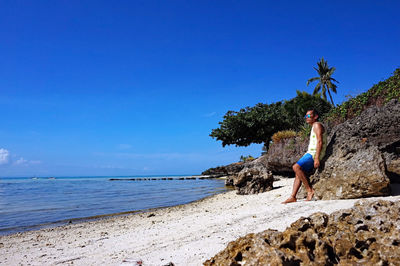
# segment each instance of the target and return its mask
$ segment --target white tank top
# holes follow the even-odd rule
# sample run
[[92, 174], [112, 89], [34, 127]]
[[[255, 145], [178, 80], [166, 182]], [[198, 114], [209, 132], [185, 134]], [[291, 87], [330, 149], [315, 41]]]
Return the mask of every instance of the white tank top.
[[[311, 154], [313, 158], [314, 159], [317, 149], [317, 139], [316, 135], [314, 131], [314, 127], [315, 123], [319, 123], [317, 122], [315, 122], [313, 126], [310, 135], [310, 140], [307, 153]], [[321, 161], [325, 155], [326, 148], [327, 144], [327, 137], [326, 128], [323, 133], [323, 143], [319, 158]]]

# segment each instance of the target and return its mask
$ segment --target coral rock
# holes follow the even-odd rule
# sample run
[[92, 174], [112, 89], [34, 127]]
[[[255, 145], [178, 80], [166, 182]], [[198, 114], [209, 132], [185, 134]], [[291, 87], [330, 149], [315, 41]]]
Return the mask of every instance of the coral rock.
[[233, 184], [238, 191], [238, 194], [253, 194], [260, 193], [271, 190], [273, 186], [273, 177], [272, 173], [268, 170], [262, 162], [260, 162], [261, 158], [250, 163], [235, 176], [233, 176]]
[[265, 154], [265, 159], [268, 169], [275, 174], [286, 174], [288, 173], [293, 174], [292, 166], [306, 153], [308, 146], [308, 138], [302, 139], [302, 137], [294, 137], [296, 138], [283, 139], [279, 141], [281, 142], [271, 144], [266, 155]]
[[283, 232], [272, 230], [267, 230], [257, 234], [249, 234], [229, 243], [227, 247], [212, 258], [206, 261], [203, 265], [331, 265], [335, 264], [344, 265], [398, 265], [400, 260], [400, 201], [394, 202], [380, 200], [373, 202], [363, 200], [356, 203], [352, 209], [338, 211], [329, 215], [322, 213], [316, 213], [306, 218], [301, 218], [295, 222]]

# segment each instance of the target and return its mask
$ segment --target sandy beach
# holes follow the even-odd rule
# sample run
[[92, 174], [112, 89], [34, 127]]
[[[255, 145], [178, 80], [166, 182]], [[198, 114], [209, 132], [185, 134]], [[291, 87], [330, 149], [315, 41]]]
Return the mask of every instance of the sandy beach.
[[[54, 265], [63, 264], [86, 265], [137, 265], [136, 261], [142, 261], [144, 265], [165, 265], [171, 262], [177, 265], [199, 265], [226, 247], [229, 242], [249, 233], [262, 231], [269, 228], [282, 231], [293, 222], [303, 216], [307, 216], [315, 212], [331, 213], [337, 210], [352, 207], [357, 200], [339, 200], [306, 202], [302, 201], [286, 205], [280, 203], [290, 195], [293, 179], [282, 178], [274, 183], [274, 190], [262, 194], [241, 196], [232, 191], [217, 195], [188, 204], [141, 213], [124, 216], [119, 216], [98, 220], [14, 234], [0, 237], [0, 264], [7, 265]], [[400, 196], [380, 197], [380, 199], [393, 200], [400, 200]], [[371, 198], [369, 200], [374, 200], [379, 198]]]

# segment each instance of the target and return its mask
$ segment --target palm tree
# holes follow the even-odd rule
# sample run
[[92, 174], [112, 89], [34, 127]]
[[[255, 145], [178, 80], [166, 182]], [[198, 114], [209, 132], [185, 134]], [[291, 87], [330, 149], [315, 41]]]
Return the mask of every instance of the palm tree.
[[327, 100], [326, 93], [327, 90], [333, 106], [334, 105], [330, 90], [335, 93], [337, 93], [336, 89], [337, 87], [333, 82], [339, 83], [338, 81], [331, 77], [336, 68], [334, 67], [329, 68], [328, 64], [329, 63], [323, 59], [325, 58], [322, 58], [317, 64], [318, 68], [313, 68], [318, 72], [319, 76], [320, 77], [316, 77], [310, 78], [307, 82], [307, 86], [312, 82], [316, 81], [317, 80], [319, 81], [315, 88], [314, 89], [313, 95], [317, 94], [320, 90], [322, 92], [322, 96], [324, 100]]

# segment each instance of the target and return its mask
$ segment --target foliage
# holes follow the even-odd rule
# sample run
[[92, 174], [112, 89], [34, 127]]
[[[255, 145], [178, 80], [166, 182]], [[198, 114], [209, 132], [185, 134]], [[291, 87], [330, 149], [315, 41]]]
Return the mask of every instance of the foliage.
[[319, 77], [314, 77], [308, 80], [307, 83], [307, 87], [311, 82], [318, 81], [317, 85], [314, 89], [313, 95], [317, 94], [320, 90], [321, 91], [323, 99], [327, 101], [326, 92], [327, 91], [328, 92], [332, 105], [334, 105], [332, 97], [330, 91], [337, 93], [336, 89], [337, 87], [333, 82], [339, 83], [338, 81], [331, 77], [334, 71], [336, 70], [335, 67], [331, 67], [331, 69], [328, 65], [328, 62], [323, 59], [325, 58], [322, 58], [317, 64], [318, 68], [313, 67], [318, 73]]
[[286, 139], [293, 138], [299, 135], [298, 134], [296, 131], [290, 130], [285, 130], [283, 131], [279, 131], [275, 133], [272, 135], [272, 139], [273, 143], [279, 143], [282, 139]]
[[400, 67], [394, 71], [392, 76], [387, 79], [376, 84], [367, 91], [362, 93], [355, 97], [348, 100], [330, 111], [326, 116], [325, 120], [329, 123], [338, 124], [361, 114], [361, 112], [370, 106], [377, 105], [379, 106], [384, 104], [393, 99], [397, 99], [400, 100]]
[[230, 145], [243, 146], [247, 146], [253, 143], [266, 143], [268, 144], [273, 134], [279, 131], [288, 130], [299, 130], [303, 124], [304, 120], [304, 115], [309, 108], [315, 108], [322, 114], [326, 113], [331, 109], [331, 105], [325, 100], [321, 99], [318, 95], [314, 96], [304, 92], [297, 91], [297, 96], [291, 100], [269, 104], [264, 104], [260, 103], [252, 107], [246, 107], [237, 112], [235, 111], [228, 111], [223, 118], [223, 122], [219, 122], [220, 127], [212, 130], [210, 136], [222, 141], [222, 146]]
[[243, 154], [240, 158], [240, 162], [244, 162], [253, 161], [255, 158], [250, 155], [246, 156], [243, 156]]
[[298, 133], [301, 137], [303, 141], [304, 140], [308, 138], [309, 138], [309, 135], [310, 137], [312, 127], [309, 124], [305, 123], [301, 126], [301, 127]]
[[319, 113], [320, 118], [324, 118], [322, 117], [331, 110], [332, 106], [325, 100], [321, 99], [320, 94], [311, 95], [306, 92], [297, 91], [297, 96], [291, 100], [285, 101], [283, 108], [285, 113], [286, 123], [288, 125], [292, 125], [287, 129], [299, 130], [303, 127], [305, 123], [304, 116], [310, 108], [316, 109]]
[[212, 137], [222, 141], [223, 146], [235, 144], [237, 146], [247, 146], [253, 143], [261, 143], [270, 138], [273, 133], [284, 128], [284, 120], [282, 114], [281, 102], [270, 104], [262, 104], [260, 103], [253, 107], [246, 107], [238, 112], [234, 111], [228, 111], [223, 118], [223, 122], [219, 122], [221, 128], [213, 129], [210, 135]]

